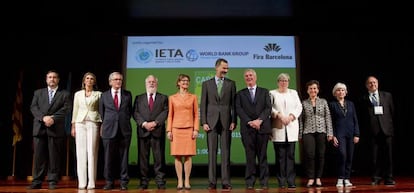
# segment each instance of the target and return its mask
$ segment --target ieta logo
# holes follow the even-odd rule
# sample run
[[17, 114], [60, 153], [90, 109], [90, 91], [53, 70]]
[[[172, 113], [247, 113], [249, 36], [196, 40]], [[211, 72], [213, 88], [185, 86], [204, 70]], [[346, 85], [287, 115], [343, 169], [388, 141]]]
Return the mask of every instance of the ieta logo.
[[140, 49], [136, 51], [136, 53], [135, 58], [137, 62], [142, 63], [147, 63], [151, 61], [153, 57], [153, 53], [150, 50], [143, 48], [144, 49]]
[[275, 43], [267, 43], [269, 44], [265, 45], [264, 50], [267, 52], [276, 51], [274, 52], [279, 52], [282, 48], [278, 45]]

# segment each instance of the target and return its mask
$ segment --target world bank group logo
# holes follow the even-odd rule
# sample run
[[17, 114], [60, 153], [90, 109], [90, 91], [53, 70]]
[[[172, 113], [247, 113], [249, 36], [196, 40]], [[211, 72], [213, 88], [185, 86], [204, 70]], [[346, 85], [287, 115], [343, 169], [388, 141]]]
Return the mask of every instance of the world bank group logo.
[[186, 56], [187, 60], [191, 62], [197, 61], [199, 57], [199, 55], [197, 51], [193, 49], [191, 49], [187, 51]]
[[267, 52], [275, 51], [276, 52], [280, 51], [282, 48], [278, 45], [275, 43], [267, 43], [269, 44], [265, 45], [264, 50]]
[[135, 58], [138, 63], [147, 63], [151, 61], [153, 57], [153, 53], [150, 50], [143, 48], [141, 49], [140, 49], [136, 51], [136, 55]]

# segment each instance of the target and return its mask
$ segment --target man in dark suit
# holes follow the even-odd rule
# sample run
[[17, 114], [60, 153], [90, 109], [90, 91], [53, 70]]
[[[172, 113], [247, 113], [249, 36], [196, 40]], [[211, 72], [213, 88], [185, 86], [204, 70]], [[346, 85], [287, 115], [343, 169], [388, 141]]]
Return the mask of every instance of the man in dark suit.
[[202, 87], [201, 103], [200, 107], [201, 121], [204, 130], [207, 134], [208, 158], [208, 170], [209, 184], [208, 189], [212, 190], [216, 188], [217, 177], [216, 176], [217, 159], [218, 145], [218, 140], [220, 140], [221, 150], [221, 159], [222, 189], [228, 190], [232, 189], [230, 178], [230, 156], [232, 132], [236, 126], [237, 118], [235, 110], [235, 102], [236, 86], [234, 81], [227, 78], [225, 78], [229, 68], [228, 63], [225, 59], [220, 58], [216, 61], [215, 66], [216, 74], [214, 78], [203, 82]]
[[138, 159], [140, 172], [140, 182], [139, 189], [147, 189], [150, 178], [149, 177], [149, 169], [150, 165], [149, 161], [151, 148], [154, 159], [154, 167], [155, 179], [158, 189], [166, 189], [165, 172], [165, 130], [166, 132], [165, 124], [168, 114], [168, 96], [157, 92], [158, 84], [158, 80], [154, 75], [149, 75], [145, 80], [146, 92], [137, 96], [136, 96], [134, 104], [134, 112], [133, 117], [137, 124], [138, 146], [138, 151], [139, 155]]
[[267, 159], [267, 146], [272, 131], [270, 118], [272, 106], [268, 89], [256, 86], [257, 77], [256, 72], [252, 69], [247, 69], [244, 73], [244, 77], [247, 87], [237, 92], [236, 97], [236, 112], [240, 119], [241, 137], [243, 145], [245, 149], [246, 163], [246, 167], [245, 178], [246, 188], [250, 190], [254, 188], [256, 177], [256, 158], [258, 161], [260, 174], [259, 175], [259, 181], [262, 189], [268, 189], [269, 171]]
[[35, 91], [31, 104], [31, 112], [34, 117], [33, 124], [34, 163], [32, 184], [27, 189], [40, 189], [46, 174], [49, 185], [48, 189], [55, 189], [58, 181], [60, 177], [60, 173], [62, 166], [65, 148], [65, 118], [71, 110], [71, 101], [69, 92], [61, 89], [58, 85], [60, 80], [58, 72], [52, 70], [52, 71], [47, 72], [46, 77], [47, 88], [39, 89]]
[[372, 170], [372, 185], [378, 185], [383, 178], [385, 185], [395, 185], [395, 182], [393, 178], [393, 160], [392, 151], [393, 145], [394, 125], [393, 121], [394, 115], [394, 108], [392, 95], [388, 92], [378, 90], [378, 80], [373, 76], [369, 76], [367, 79], [365, 84], [368, 91], [362, 98], [360, 102], [360, 108], [359, 112], [361, 117], [359, 119], [363, 126], [362, 127], [368, 130], [367, 136], [370, 141], [370, 146], [372, 154], [371, 160]]
[[104, 151], [104, 158], [105, 162], [104, 167], [104, 175], [106, 182], [106, 184], [103, 189], [109, 190], [114, 188], [114, 181], [115, 177], [113, 173], [115, 168], [115, 163], [120, 163], [119, 172], [120, 170], [120, 190], [127, 190], [127, 186], [129, 181], [128, 168], [128, 156], [132, 130], [131, 127], [130, 121], [132, 113], [132, 97], [131, 92], [122, 88], [123, 75], [118, 72], [114, 72], [109, 75], [109, 84], [112, 88], [107, 91], [103, 92], [101, 98], [99, 106], [99, 111], [102, 117], [101, 135]]

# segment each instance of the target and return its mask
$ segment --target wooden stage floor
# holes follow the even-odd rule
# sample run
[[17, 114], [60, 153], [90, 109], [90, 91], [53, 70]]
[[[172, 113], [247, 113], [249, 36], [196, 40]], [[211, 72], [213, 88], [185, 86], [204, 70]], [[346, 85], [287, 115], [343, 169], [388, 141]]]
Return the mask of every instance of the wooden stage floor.
[[349, 188], [336, 188], [336, 178], [322, 178], [323, 187], [313, 188], [305, 188], [306, 179], [297, 178], [296, 182], [297, 188], [293, 189], [283, 189], [279, 188], [276, 179], [272, 178], [269, 184], [269, 190], [263, 190], [259, 189], [251, 190], [246, 190], [243, 178], [237, 177], [232, 179], [232, 183], [233, 189], [230, 191], [223, 191], [219, 188], [215, 191], [210, 191], [206, 189], [207, 185], [207, 178], [192, 178], [191, 181], [192, 189], [179, 191], [176, 190], [176, 180], [172, 178], [167, 179], [167, 190], [158, 190], [152, 180], [148, 190], [139, 190], [138, 187], [139, 181], [135, 178], [131, 179], [127, 191], [120, 191], [116, 183], [115, 189], [109, 191], [101, 189], [104, 185], [104, 180], [99, 180], [97, 183], [97, 188], [93, 190], [77, 190], [77, 183], [75, 179], [67, 180], [63, 180], [59, 182], [56, 190], [47, 190], [47, 183], [44, 183], [42, 189], [34, 190], [29, 190], [25, 188], [30, 185], [30, 181], [24, 180], [0, 180], [0, 192], [18, 193], [22, 192], [45, 193], [43, 192], [82, 193], [105, 193], [128, 192], [153, 193], [204, 193], [221, 193], [225, 192], [238, 193], [275, 193], [279, 192], [294, 193], [300, 193], [304, 192], [309, 193], [322, 193], [333, 192], [340, 193], [373, 192], [414, 192], [414, 177], [399, 177], [395, 178], [397, 183], [393, 186], [380, 185], [374, 186], [370, 185], [370, 177], [353, 177], [351, 180], [354, 186]]

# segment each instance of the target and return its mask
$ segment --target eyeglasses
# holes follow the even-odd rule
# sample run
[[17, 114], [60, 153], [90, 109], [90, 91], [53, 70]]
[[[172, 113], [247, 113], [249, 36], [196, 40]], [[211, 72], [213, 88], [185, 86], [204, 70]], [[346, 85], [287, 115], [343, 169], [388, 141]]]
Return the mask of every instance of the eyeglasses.
[[122, 79], [111, 79], [114, 81], [122, 81]]
[[279, 82], [289, 82], [289, 80], [279, 80]]
[[189, 80], [188, 79], [184, 79], [179, 81], [185, 82], [189, 82]]

